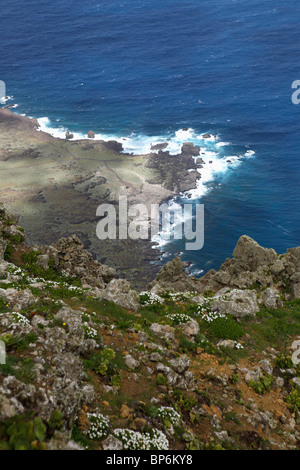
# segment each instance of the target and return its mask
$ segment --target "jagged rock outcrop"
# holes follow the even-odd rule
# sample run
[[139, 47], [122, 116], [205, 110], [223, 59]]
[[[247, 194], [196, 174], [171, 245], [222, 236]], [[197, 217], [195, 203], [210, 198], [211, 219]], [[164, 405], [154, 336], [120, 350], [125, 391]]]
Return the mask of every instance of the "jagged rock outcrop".
[[66, 238], [62, 238], [53, 246], [42, 247], [43, 255], [39, 256], [37, 263], [45, 269], [51, 260], [59, 270], [65, 271], [67, 274], [73, 277], [79, 278], [84, 286], [88, 287], [96, 287], [103, 290], [107, 284], [114, 278], [116, 273], [115, 269], [105, 265], [103, 265], [96, 260], [94, 260], [90, 252], [85, 249], [82, 243], [76, 235]]
[[153, 282], [149, 284], [148, 288], [152, 293], [158, 294], [165, 291], [180, 292], [191, 291], [202, 292], [202, 287], [198, 280], [192, 277], [187, 276], [183, 271], [183, 267], [181, 259], [179, 257], [175, 257], [172, 261], [168, 262], [159, 272], [156, 278]]
[[272, 288], [272, 291], [268, 291], [270, 295], [275, 290], [279, 291], [284, 291], [286, 298], [298, 298], [300, 294], [300, 247], [292, 248], [287, 250], [286, 254], [279, 255], [272, 249], [262, 247], [253, 239], [245, 235], [241, 236], [233, 253], [233, 259], [227, 259], [218, 272], [211, 271], [201, 278], [201, 282], [206, 284], [206, 287], [215, 291], [223, 286], [245, 289], [255, 286], [259, 290], [263, 290], [266, 288]]
[[[248, 448], [297, 449], [299, 441], [299, 372], [291, 355], [299, 343], [298, 328], [299, 302], [283, 302], [284, 296], [295, 296], [299, 284], [300, 250], [295, 247], [282, 256], [261, 247], [247, 236], [240, 239], [232, 260], [227, 260], [218, 273], [212, 271], [199, 280], [185, 275], [179, 257], [162, 269], [153, 285], [153, 290], [172, 290], [178, 294], [160, 296], [143, 292], [141, 310], [133, 314], [140, 306], [139, 297], [126, 280], [110, 278], [114, 272], [94, 261], [76, 236], [61, 240], [54, 246], [29, 248], [20, 242], [19, 227], [6, 218], [1, 220], [0, 239], [12, 245], [12, 252], [5, 247], [5, 260], [0, 260], [0, 339], [5, 347], [6, 363], [0, 371], [0, 449], [14, 449], [83, 450], [87, 447], [107, 450], [136, 449], [167, 449]], [[261, 310], [259, 317], [254, 318], [260, 304], [270, 310], [283, 307], [282, 313]], [[125, 308], [122, 312], [102, 301], [107, 299]], [[72, 279], [76, 275], [89, 288], [85, 289]], [[278, 344], [274, 344], [279, 329], [283, 330]], [[234, 349], [235, 361], [227, 361]], [[183, 295], [184, 290], [198, 293]], [[239, 355], [239, 349], [245, 349], [246, 354]], [[64, 275], [60, 271], [67, 271], [72, 278]], [[241, 288], [254, 280], [254, 285]], [[36, 264], [49, 273], [41, 272]], [[239, 326], [230, 316], [239, 320]]]
[[198, 280], [182, 272], [183, 267], [180, 258], [176, 257], [173, 261], [169, 262], [161, 269], [156, 278], [147, 288], [157, 294], [166, 290], [177, 292], [195, 291], [201, 293], [208, 291], [218, 292], [225, 287], [240, 290], [247, 290], [255, 288], [259, 293], [267, 289], [261, 300], [262, 304], [280, 306], [280, 295], [284, 295], [286, 300], [300, 298], [300, 247], [288, 249], [285, 254], [278, 254], [272, 249], [262, 247], [250, 237], [243, 235], [239, 239], [233, 254], [233, 258], [225, 261], [219, 271], [211, 270]]

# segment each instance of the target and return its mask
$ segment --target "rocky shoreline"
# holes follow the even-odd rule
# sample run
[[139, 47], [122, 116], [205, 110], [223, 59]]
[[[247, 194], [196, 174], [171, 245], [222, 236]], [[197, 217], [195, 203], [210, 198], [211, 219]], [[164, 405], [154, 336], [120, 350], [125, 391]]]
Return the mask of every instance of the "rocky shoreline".
[[77, 235], [98, 260], [115, 266], [119, 274], [126, 271], [131, 281], [138, 287], [146, 286], [159, 270], [155, 262], [159, 259], [159, 252], [150, 241], [138, 240], [139, 250], [136, 250], [136, 241], [99, 241], [96, 236], [96, 208], [103, 203], [110, 203], [116, 205], [120, 196], [127, 195], [129, 203], [142, 203], [147, 206], [167, 200], [179, 193], [194, 188], [200, 175], [196, 169], [201, 167], [201, 158], [195, 161], [194, 156], [199, 154], [200, 148], [188, 143], [184, 144], [180, 154], [173, 156], [163, 148], [155, 149], [158, 153], [151, 153], [147, 155], [134, 155], [122, 153], [121, 144], [115, 141], [105, 142], [92, 139], [73, 141], [69, 138], [59, 139], [39, 130], [39, 125], [37, 120], [14, 114], [8, 109], [0, 108], [0, 170], [1, 174], [0, 199], [10, 211], [18, 216], [27, 233], [27, 238], [30, 243], [49, 244], [64, 236]]

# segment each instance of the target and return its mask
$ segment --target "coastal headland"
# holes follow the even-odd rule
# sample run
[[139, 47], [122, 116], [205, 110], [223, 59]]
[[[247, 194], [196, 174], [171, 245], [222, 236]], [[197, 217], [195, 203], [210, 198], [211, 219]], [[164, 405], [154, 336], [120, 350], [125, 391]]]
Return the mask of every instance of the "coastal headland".
[[158, 204], [181, 192], [194, 188], [197, 180], [200, 176], [197, 170], [202, 164], [201, 158], [194, 159], [200, 152], [200, 148], [184, 142], [180, 155], [171, 155], [165, 148], [165, 144], [153, 146], [153, 151], [147, 155], [135, 155], [122, 153], [122, 145], [114, 140], [106, 142], [93, 139], [74, 140], [57, 138], [40, 130], [38, 120], [15, 114], [6, 108], [0, 108], [0, 199], [8, 210], [17, 215], [27, 234], [28, 242], [36, 244], [51, 244], [63, 236], [77, 235], [99, 261], [115, 266], [119, 275], [125, 274], [135, 287], [142, 287], [154, 278], [160, 266], [150, 262], [159, 260], [159, 253], [148, 240], [99, 240], [96, 236], [96, 208], [103, 203], [117, 204], [120, 196], [127, 196], [129, 204], [142, 203], [148, 207], [152, 204]]

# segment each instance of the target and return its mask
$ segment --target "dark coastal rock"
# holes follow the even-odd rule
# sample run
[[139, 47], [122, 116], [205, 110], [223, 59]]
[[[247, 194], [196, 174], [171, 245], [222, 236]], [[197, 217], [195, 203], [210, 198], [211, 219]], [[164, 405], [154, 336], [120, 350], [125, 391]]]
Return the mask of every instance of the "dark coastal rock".
[[120, 143], [116, 141], [106, 141], [108, 142], [103, 142], [104, 147], [105, 147], [118, 153], [122, 152], [123, 150], [123, 145]]
[[189, 171], [191, 172], [187, 172], [184, 174], [182, 176], [179, 186], [180, 191], [187, 191], [194, 187], [195, 187], [196, 183], [200, 176], [201, 175], [197, 172], [199, 171]]
[[153, 144], [150, 149], [153, 150], [163, 150], [168, 147], [168, 143], [159, 143], [157, 144]]
[[201, 150], [199, 146], [194, 146], [194, 144], [192, 143], [187, 142], [182, 145], [181, 152], [182, 154], [192, 156], [197, 156], [200, 154], [200, 150]]
[[203, 134], [202, 137], [202, 138], [207, 139], [212, 137], [210, 134], [206, 133], [207, 134]]
[[73, 137], [74, 139], [74, 135], [68, 131], [67, 131], [65, 135], [65, 138], [68, 140], [72, 139]]
[[95, 138], [95, 132], [91, 130], [91, 131], [88, 132], [87, 136], [88, 138], [93, 139]]
[[157, 174], [156, 181], [155, 179], [156, 184], [162, 184], [167, 190], [178, 192], [185, 191], [196, 187], [197, 176], [199, 178], [199, 173], [195, 174], [189, 170], [197, 170], [197, 166], [193, 155], [198, 155], [200, 151], [199, 147], [196, 147], [192, 144], [188, 143], [186, 146], [182, 146], [184, 151], [176, 155], [172, 155], [167, 151], [159, 150], [157, 154], [154, 153], [150, 155], [147, 163], [147, 167], [156, 170]]

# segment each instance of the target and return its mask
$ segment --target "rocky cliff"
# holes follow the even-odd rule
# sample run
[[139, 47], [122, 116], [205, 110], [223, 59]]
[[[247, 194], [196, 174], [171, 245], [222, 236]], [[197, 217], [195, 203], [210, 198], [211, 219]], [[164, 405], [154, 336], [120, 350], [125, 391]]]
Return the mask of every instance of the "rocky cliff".
[[211, 271], [198, 280], [183, 273], [180, 259], [176, 258], [162, 269], [146, 291], [137, 293], [125, 279], [118, 279], [114, 269], [95, 261], [76, 236], [61, 239], [48, 246], [30, 246], [26, 244], [24, 232], [16, 220], [0, 207], [0, 342], [0, 449], [109, 449], [113, 450], [130, 449], [296, 449], [300, 447], [300, 369], [298, 362], [300, 343], [300, 248], [292, 248], [282, 255], [260, 246], [248, 236], [240, 237], [231, 259], [226, 260], [219, 272]]

